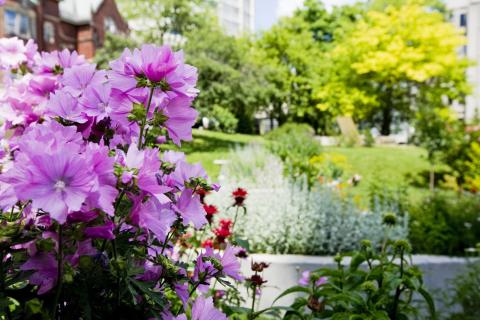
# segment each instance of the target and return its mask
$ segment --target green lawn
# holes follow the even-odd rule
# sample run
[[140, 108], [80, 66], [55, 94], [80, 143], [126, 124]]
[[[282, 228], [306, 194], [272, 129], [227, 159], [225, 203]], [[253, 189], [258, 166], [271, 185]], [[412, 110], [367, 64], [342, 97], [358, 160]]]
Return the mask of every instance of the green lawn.
[[214, 160], [223, 159], [228, 159], [230, 155], [230, 148], [235, 146], [237, 144], [243, 145], [256, 142], [261, 143], [265, 141], [261, 136], [241, 134], [227, 134], [218, 132], [194, 129], [193, 132], [193, 141], [187, 142], [182, 141], [182, 147], [180, 148], [172, 144], [162, 146], [162, 149], [167, 149], [185, 152], [188, 161], [192, 163], [200, 161], [206, 169], [210, 177], [215, 181], [220, 171], [220, 166], [213, 163]]
[[[406, 187], [411, 200], [415, 202], [423, 198], [429, 193], [428, 184], [428, 177], [430, 166], [427, 160], [427, 152], [422, 148], [411, 146], [377, 146], [372, 148], [360, 147], [351, 148], [341, 147], [325, 147], [325, 151], [330, 152], [335, 152], [346, 156], [353, 172], [360, 174], [363, 178], [359, 185], [351, 189], [352, 193], [359, 196], [363, 199], [367, 199], [369, 190], [372, 184], [391, 189], [397, 189], [402, 186]], [[440, 165], [435, 168], [437, 172], [436, 179], [441, 178], [443, 172], [448, 172], [448, 166]], [[412, 180], [419, 180], [424, 183], [417, 183], [412, 184]]]
[[[372, 148], [360, 147], [351, 148], [343, 147], [325, 147], [325, 152], [335, 152], [346, 156], [352, 168], [352, 172], [360, 174], [363, 178], [359, 185], [350, 189], [353, 195], [361, 196], [361, 204], [367, 204], [368, 194], [373, 183], [383, 188], [387, 188], [391, 190], [395, 190], [402, 186], [406, 188], [411, 200], [415, 202], [429, 194], [428, 183], [429, 164], [426, 158], [426, 151], [421, 148], [410, 146], [377, 146]], [[193, 141], [187, 142], [182, 142], [182, 149], [171, 144], [164, 145], [164, 149], [180, 150], [186, 153], [188, 162], [202, 162], [213, 181], [219, 175], [220, 165], [215, 165], [213, 161], [219, 159], [228, 159], [230, 155], [229, 149], [236, 144], [244, 145], [252, 142], [265, 143], [265, 139], [261, 136], [238, 134], [231, 134], [202, 130], [193, 130]], [[437, 178], [441, 178], [443, 172], [448, 171], [448, 167], [444, 165], [436, 166]], [[413, 180], [422, 180], [417, 177], [423, 177], [423, 183], [411, 184]]]

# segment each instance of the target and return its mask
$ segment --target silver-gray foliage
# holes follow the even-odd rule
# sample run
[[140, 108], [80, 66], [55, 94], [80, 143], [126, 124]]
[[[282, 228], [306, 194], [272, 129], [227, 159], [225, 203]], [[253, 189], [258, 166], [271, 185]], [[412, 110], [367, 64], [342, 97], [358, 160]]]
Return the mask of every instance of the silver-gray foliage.
[[[399, 213], [399, 207], [393, 200], [375, 201], [374, 207], [369, 210], [363, 210], [357, 207], [350, 198], [342, 197], [337, 191], [320, 184], [309, 190], [305, 181], [297, 180], [296, 182], [283, 177], [283, 165], [280, 160], [259, 147], [248, 146], [232, 150], [232, 162], [222, 168], [220, 179], [223, 186], [219, 193], [209, 196], [206, 201], [218, 206], [223, 212], [233, 203], [228, 194], [236, 187], [242, 187], [248, 190], [249, 195], [246, 201], [247, 212], [246, 217], [242, 215], [243, 210], [239, 209], [239, 217], [235, 226], [235, 233], [249, 240], [253, 252], [279, 254], [306, 254], [310, 255], [333, 254], [359, 249], [359, 242], [364, 239], [368, 239], [380, 249], [386, 228], [382, 223], [383, 214], [387, 212]], [[397, 224], [390, 232], [390, 239], [394, 240], [408, 237], [408, 214], [400, 215]], [[234, 218], [236, 209], [231, 207], [227, 212], [228, 217]], [[240, 166], [241, 159], [248, 159], [245, 163], [253, 164], [253, 167]]]

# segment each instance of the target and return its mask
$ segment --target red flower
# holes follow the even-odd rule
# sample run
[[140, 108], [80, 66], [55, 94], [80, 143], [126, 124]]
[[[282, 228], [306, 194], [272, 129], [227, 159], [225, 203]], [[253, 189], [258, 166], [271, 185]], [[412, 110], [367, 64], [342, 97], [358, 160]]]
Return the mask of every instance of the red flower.
[[201, 244], [202, 247], [204, 248], [208, 246], [210, 247], [214, 247], [213, 243], [213, 239], [208, 239], [204, 240]]
[[210, 194], [210, 192], [208, 192], [202, 189], [197, 189], [196, 192], [200, 197], [200, 201], [203, 205], [204, 204], [204, 200], [206, 195]]
[[239, 187], [232, 192], [232, 196], [235, 200], [235, 206], [242, 206], [244, 201], [246, 198], [248, 194], [246, 190], [242, 188]]
[[252, 275], [251, 278], [246, 279], [246, 281], [253, 283], [258, 287], [260, 287], [262, 284], [268, 282], [265, 280], [263, 280], [261, 276], [256, 274], [257, 275]]
[[230, 229], [232, 227], [233, 223], [230, 219], [224, 219], [220, 220], [219, 224], [221, 228]]
[[206, 213], [206, 217], [207, 221], [211, 224], [212, 223], [213, 215], [219, 212], [216, 206], [211, 205], [203, 204], [203, 206], [207, 214]]
[[219, 228], [212, 231], [217, 237], [217, 242], [220, 244], [225, 243], [225, 239], [230, 236], [232, 235], [232, 234], [229, 229], [225, 228]]

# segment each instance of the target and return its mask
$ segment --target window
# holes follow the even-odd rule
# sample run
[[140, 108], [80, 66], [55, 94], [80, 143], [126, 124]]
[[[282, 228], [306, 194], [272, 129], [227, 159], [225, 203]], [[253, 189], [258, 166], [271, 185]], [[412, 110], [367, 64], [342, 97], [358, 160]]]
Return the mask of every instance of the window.
[[20, 24], [19, 31], [20, 35], [27, 37], [28, 35], [28, 17], [22, 14], [20, 14]]
[[5, 10], [5, 30], [6, 34], [11, 35], [9, 34], [14, 34], [15, 30], [15, 24], [16, 16], [15, 12]]
[[45, 20], [43, 29], [44, 31], [44, 41], [51, 44], [55, 43], [55, 38], [54, 27], [53, 23], [46, 21]]
[[250, 28], [250, 15], [248, 13], [244, 13], [243, 19], [243, 23], [244, 29], [245, 29], [249, 30]]
[[243, 0], [243, 7], [244, 13], [248, 14], [249, 12], [250, 14], [250, 1], [248, 0]]
[[460, 17], [460, 27], [467, 27], [467, 14], [461, 14]]
[[33, 28], [33, 20], [27, 15], [19, 13], [13, 11], [5, 10], [4, 14], [5, 20], [5, 31], [6, 35], [15, 35], [24, 38], [35, 38], [35, 34]]
[[109, 16], [105, 18], [105, 31], [113, 34], [117, 33], [117, 28], [114, 18], [110, 16]]

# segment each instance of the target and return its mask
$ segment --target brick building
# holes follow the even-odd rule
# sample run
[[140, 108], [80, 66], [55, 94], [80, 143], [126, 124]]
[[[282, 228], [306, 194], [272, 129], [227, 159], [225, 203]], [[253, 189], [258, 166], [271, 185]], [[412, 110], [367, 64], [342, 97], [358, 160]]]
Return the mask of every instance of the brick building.
[[40, 51], [48, 51], [68, 49], [75, 50], [80, 54], [84, 54], [87, 59], [94, 58], [96, 48], [102, 46], [107, 31], [117, 34], [128, 34], [129, 30], [127, 24], [120, 15], [114, 0], [6, 0], [5, 6], [0, 7], [0, 37], [9, 37], [16, 36], [25, 40], [33, 38], [38, 45]]

